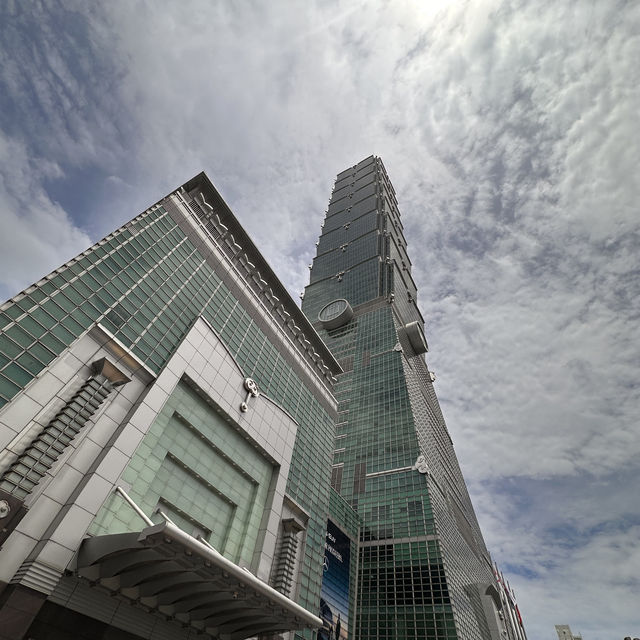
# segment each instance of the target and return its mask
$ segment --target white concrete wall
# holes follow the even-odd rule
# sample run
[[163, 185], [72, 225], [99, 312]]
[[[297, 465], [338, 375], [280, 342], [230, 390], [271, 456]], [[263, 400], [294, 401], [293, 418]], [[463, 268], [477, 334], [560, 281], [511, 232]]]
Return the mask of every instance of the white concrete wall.
[[185, 374], [206, 394], [277, 464], [273, 495], [258, 538], [262, 543], [255, 556], [254, 569], [260, 578], [267, 581], [271, 569], [291, 458], [298, 425], [285, 411], [264, 395], [248, 399], [248, 412], [239, 409], [246, 396], [243, 372], [206, 321], [199, 318], [156, 381], [148, 371], [126, 366], [134, 361], [131, 357], [118, 360], [106, 334], [100, 340], [98, 331], [85, 335], [66, 353], [62, 355], [15, 400], [0, 413], [0, 433], [6, 449], [0, 458], [0, 471], [4, 470], [31, 442], [73, 395], [91, 373], [90, 363], [106, 356], [133, 380], [111, 393], [97, 413], [87, 424], [26, 501], [29, 511], [0, 551], [0, 580], [18, 582], [49, 593], [64, 570], [72, 567], [73, 558], [89, 526], [103, 503], [119, 484], [121, 475], [136, 449], [181, 377]]

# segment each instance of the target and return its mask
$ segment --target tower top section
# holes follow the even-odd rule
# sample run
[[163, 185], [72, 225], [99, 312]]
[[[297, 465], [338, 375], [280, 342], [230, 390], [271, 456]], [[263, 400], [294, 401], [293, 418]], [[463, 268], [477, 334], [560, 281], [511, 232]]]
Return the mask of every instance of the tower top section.
[[310, 283], [305, 290], [302, 308], [310, 319], [320, 321], [319, 314], [329, 303], [345, 299], [354, 310], [363, 305], [391, 304], [404, 324], [413, 322], [424, 323], [417, 305], [417, 290], [411, 274], [411, 265], [395, 192], [381, 159], [372, 155], [337, 174], [317, 246], [317, 252], [311, 266]]

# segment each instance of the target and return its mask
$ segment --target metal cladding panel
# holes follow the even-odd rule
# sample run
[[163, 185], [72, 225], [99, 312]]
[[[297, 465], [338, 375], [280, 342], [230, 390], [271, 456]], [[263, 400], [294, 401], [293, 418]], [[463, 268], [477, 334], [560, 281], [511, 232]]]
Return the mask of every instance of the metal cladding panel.
[[406, 325], [405, 329], [408, 339], [415, 354], [420, 355], [426, 353], [428, 350], [427, 342], [419, 322], [415, 321]]

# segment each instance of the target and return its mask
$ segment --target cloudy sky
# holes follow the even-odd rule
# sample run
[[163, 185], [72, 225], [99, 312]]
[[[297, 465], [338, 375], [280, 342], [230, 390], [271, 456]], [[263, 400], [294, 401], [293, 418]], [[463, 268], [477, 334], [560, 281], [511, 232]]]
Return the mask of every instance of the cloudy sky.
[[430, 343], [429, 364], [489, 548], [515, 589], [531, 640], [555, 637], [553, 624], [568, 623], [587, 640], [611, 640], [640, 634], [640, 374], [640, 240], [640, 3], [611, 0], [492, 0], [469, 2], [238, 2], [207, 1], [3, 2], [0, 14], [0, 298], [12, 296], [204, 169], [295, 297], [303, 289], [335, 174], [372, 153], [382, 157], [398, 194]]

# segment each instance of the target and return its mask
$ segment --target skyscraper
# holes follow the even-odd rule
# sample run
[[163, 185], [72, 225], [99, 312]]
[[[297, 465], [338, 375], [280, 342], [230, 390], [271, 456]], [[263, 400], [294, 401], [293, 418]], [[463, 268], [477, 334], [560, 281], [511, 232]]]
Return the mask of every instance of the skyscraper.
[[472, 640], [506, 637], [507, 631], [491, 563], [434, 389], [434, 375], [427, 369], [424, 321], [417, 304], [417, 293], [395, 193], [381, 160], [373, 155], [337, 175], [301, 307], [343, 367], [335, 392], [338, 403], [338, 418], [333, 455], [332, 486], [357, 512], [361, 519], [355, 636], [360, 639], [449, 638]]

